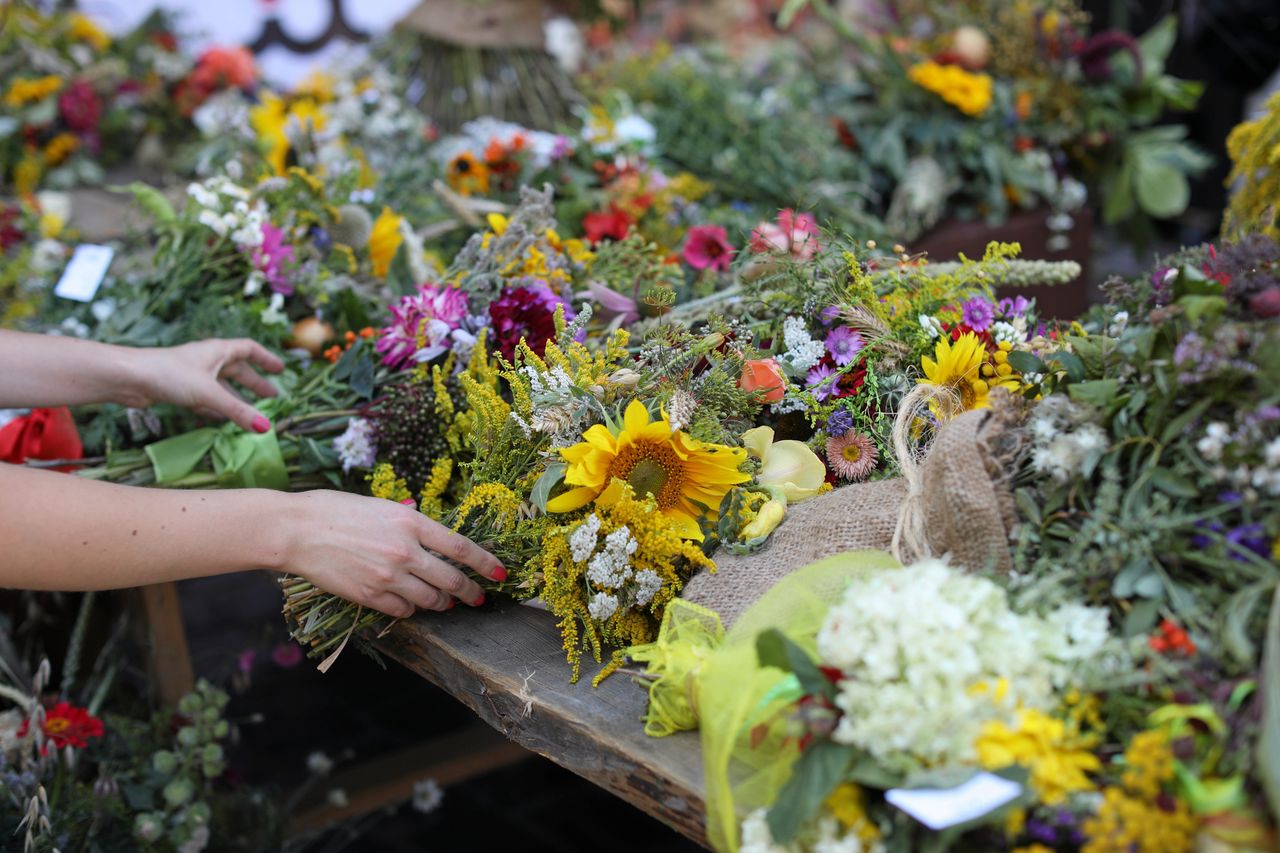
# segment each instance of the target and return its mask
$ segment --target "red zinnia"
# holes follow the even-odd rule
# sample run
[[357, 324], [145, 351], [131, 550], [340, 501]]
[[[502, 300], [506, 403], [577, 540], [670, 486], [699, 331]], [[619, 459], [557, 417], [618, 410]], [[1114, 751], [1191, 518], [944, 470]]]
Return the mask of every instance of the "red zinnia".
[[[56, 750], [66, 747], [85, 748], [88, 744], [88, 739], [103, 737], [104, 728], [101, 720], [93, 716], [84, 708], [62, 701], [46, 713], [42, 730], [47, 742], [44, 748], [46, 752], [50, 743]], [[18, 738], [26, 737], [29, 729], [29, 720], [24, 720], [17, 733]]]
[[712, 225], [690, 227], [682, 253], [685, 261], [693, 268], [698, 270], [711, 269], [728, 272], [730, 261], [735, 250], [728, 242], [726, 230], [722, 226]]

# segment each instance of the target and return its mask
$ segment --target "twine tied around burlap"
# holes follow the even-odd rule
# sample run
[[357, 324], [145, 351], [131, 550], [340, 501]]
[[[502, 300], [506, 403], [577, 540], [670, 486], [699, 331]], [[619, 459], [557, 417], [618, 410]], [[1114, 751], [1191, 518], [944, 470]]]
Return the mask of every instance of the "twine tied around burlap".
[[[855, 550], [888, 550], [904, 564], [926, 557], [946, 555], [954, 564], [970, 570], [1011, 571], [1009, 536], [1018, 520], [1010, 482], [1027, 447], [1021, 429], [1023, 401], [1000, 390], [992, 392], [990, 408], [961, 412], [954, 390], [921, 384], [905, 397], [895, 418], [892, 441], [901, 477], [843, 486], [827, 494], [790, 506], [787, 517], [761, 551], [745, 556], [717, 554], [717, 573], [700, 572], [686, 586], [682, 597], [718, 612], [727, 628], [781, 578], [828, 555]], [[931, 405], [942, 422], [932, 442], [922, 447], [917, 439], [922, 419]]]

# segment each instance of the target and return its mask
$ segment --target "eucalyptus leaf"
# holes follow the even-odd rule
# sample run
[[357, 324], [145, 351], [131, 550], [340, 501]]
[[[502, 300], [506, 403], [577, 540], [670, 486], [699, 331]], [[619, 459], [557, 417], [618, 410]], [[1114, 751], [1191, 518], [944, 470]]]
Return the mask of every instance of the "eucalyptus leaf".
[[532, 503], [544, 512], [551, 493], [555, 486], [562, 481], [568, 466], [563, 462], [553, 462], [548, 465], [546, 469], [536, 482], [531, 492], [530, 499]]

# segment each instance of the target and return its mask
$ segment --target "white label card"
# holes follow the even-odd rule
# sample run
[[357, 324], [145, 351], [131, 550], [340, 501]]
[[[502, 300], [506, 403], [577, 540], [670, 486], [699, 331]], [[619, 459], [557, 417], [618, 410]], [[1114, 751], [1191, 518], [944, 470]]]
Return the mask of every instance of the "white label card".
[[114, 249], [109, 246], [94, 244], [80, 244], [75, 250], [54, 290], [55, 296], [82, 302], [89, 302], [93, 300], [105, 277], [114, 255]]
[[886, 792], [886, 800], [932, 830], [941, 830], [979, 818], [1010, 802], [1021, 794], [1022, 786], [1015, 782], [986, 772], [980, 772], [961, 785], [946, 789], [891, 789]]

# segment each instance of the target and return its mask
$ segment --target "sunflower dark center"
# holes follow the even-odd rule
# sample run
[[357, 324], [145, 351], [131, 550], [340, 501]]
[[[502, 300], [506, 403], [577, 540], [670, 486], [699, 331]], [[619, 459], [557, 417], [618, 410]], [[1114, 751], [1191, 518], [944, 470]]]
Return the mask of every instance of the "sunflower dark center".
[[628, 446], [617, 454], [610, 468], [609, 475], [626, 481], [640, 497], [651, 495], [656, 499], [660, 508], [665, 509], [674, 505], [678, 502], [683, 484], [683, 469], [679, 458], [668, 443], [638, 442]]

